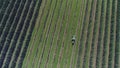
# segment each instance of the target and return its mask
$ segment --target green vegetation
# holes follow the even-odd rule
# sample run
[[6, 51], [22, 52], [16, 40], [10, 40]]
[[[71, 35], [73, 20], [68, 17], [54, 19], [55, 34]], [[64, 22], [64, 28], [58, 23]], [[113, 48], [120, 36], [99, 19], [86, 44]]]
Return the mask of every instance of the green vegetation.
[[[94, 67], [101, 68], [106, 68], [109, 67], [109, 64], [112, 64], [111, 66], [114, 67], [114, 61], [110, 61], [110, 58], [109, 57], [112, 57], [111, 60], [114, 60], [114, 56], [113, 55], [116, 55], [112, 53], [115, 53], [115, 48], [114, 45], [115, 45], [115, 36], [112, 38], [112, 35], [115, 35], [116, 33], [115, 33], [116, 28], [113, 29], [111, 28], [113, 26], [115, 27], [116, 23], [112, 23], [112, 21], [114, 21], [114, 16], [116, 16], [115, 13], [113, 11], [117, 11], [117, 9], [115, 9], [116, 6], [115, 7], [116, 1], [113, 2], [112, 0], [89, 0], [89, 1], [85, 0], [66, 0], [65, 2], [64, 0], [49, 0], [49, 1], [45, 1], [41, 4], [44, 5], [43, 3], [46, 3], [46, 5], [44, 6], [44, 9], [42, 5], [39, 14], [40, 15], [37, 20], [41, 20], [36, 22], [36, 28], [33, 30], [37, 32], [33, 32], [32, 38], [34, 38], [34, 39], [31, 39], [31, 41], [29, 45], [29, 47], [31, 47], [27, 52], [29, 52], [29, 54], [27, 54], [25, 58], [24, 64], [27, 64], [22, 66], [23, 66], [30, 68], [30, 67], [34, 67], [34, 68], [41, 67], [41, 68], [73, 68], [74, 66], [75, 68], [87, 68], [90, 67], [90, 68], [94, 68]], [[75, 45], [72, 45], [71, 41], [72, 35], [76, 35], [77, 37], [76, 39], [77, 41], [75, 42]], [[113, 30], [114, 32], [111, 33], [111, 30]], [[111, 44], [111, 41], [114, 43], [114, 44]], [[113, 10], [113, 7], [114, 7], [115, 10]], [[113, 41], [111, 40], [114, 39]], [[112, 49], [113, 51], [110, 50]], [[43, 11], [45, 11], [45, 13]], [[114, 14], [113, 16], [112, 14]], [[28, 57], [27, 55], [29, 55]]]
[[[120, 68], [120, 1], [118, 0], [0, 0], [0, 68]], [[71, 40], [73, 39], [73, 35], [75, 35], [75, 41]], [[74, 46], [73, 44], [74, 41]]]

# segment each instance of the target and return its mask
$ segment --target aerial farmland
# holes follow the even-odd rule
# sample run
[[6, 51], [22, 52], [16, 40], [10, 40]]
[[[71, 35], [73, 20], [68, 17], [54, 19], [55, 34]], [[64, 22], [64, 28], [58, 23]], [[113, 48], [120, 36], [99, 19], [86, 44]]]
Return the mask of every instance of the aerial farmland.
[[120, 0], [0, 0], [0, 68], [120, 68]]

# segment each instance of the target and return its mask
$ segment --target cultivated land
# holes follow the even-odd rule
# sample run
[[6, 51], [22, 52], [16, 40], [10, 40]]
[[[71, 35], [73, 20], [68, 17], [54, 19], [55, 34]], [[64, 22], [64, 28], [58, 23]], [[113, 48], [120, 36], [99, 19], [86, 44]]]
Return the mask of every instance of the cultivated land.
[[[0, 0], [0, 68], [120, 68], [120, 0]], [[76, 36], [75, 43], [76, 44], [72, 45], [72, 36], [74, 35]]]
[[[31, 41], [30, 41], [28, 50], [27, 51], [25, 59], [23, 63], [23, 68], [72, 68], [100, 68], [117, 67], [119, 68], [120, 60], [119, 62], [120, 56], [120, 52], [118, 52], [120, 47], [120, 44], [116, 41], [119, 34], [118, 32], [119, 28], [116, 24], [120, 22], [116, 19], [120, 16], [117, 16], [119, 8], [118, 10], [118, 1], [116, 0], [67, 0], [44, 0], [41, 5], [38, 18], [33, 32]], [[76, 35], [77, 36], [76, 40], [75, 45], [72, 45], [71, 41], [72, 35]], [[115, 59], [117, 58], [118, 60]]]

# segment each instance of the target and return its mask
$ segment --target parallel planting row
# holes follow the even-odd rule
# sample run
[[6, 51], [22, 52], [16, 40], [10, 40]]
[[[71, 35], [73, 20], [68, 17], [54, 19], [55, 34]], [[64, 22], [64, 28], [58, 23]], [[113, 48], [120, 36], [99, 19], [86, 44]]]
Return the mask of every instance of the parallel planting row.
[[[120, 68], [120, 0], [0, 0], [0, 68]], [[74, 34], [75, 38], [75, 43], [73, 46], [71, 41]]]
[[41, 0], [1, 0], [0, 9], [0, 68], [13, 68], [17, 67], [15, 68], [20, 68], [22, 67], [22, 63], [26, 53], [27, 49], [31, 36], [35, 23], [37, 17], [38, 11], [39, 13], [39, 8], [41, 4]]
[[[120, 14], [119, 10], [120, 6], [120, 1], [118, 0], [43, 0], [40, 9], [36, 23], [32, 35], [27, 52], [22, 67], [25, 68], [119, 68], [120, 66], [120, 19], [119, 14]], [[75, 45], [72, 45], [72, 44], [71, 40], [73, 35], [76, 35], [76, 40]]]

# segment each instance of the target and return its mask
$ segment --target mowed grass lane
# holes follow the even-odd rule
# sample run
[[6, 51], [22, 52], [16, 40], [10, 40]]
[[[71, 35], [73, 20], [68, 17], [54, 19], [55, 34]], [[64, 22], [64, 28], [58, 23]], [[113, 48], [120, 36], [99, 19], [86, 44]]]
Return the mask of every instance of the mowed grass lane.
[[[69, 5], [67, 11], [69, 13], [66, 13], [66, 17], [64, 22], [63, 23], [67, 22], [66, 23], [66, 28], [64, 32], [63, 38], [61, 46], [60, 55], [59, 53], [59, 57], [58, 60], [59, 58], [58, 63], [58, 68], [64, 68], [64, 66], [66, 63], [65, 59], [66, 59], [67, 54], [65, 54], [66, 50], [67, 50], [67, 46], [71, 46], [66, 44], [70, 41], [69, 40], [71, 41], [71, 37], [70, 36], [71, 32], [69, 31], [73, 31], [71, 29], [72, 22], [71, 24], [70, 22], [69, 18], [70, 19], [72, 14], [71, 13], [73, 9], [72, 10], [72, 5], [75, 1], [74, 2], [71, 0], [67, 0], [69, 1]], [[68, 58], [67, 57], [67, 59], [68, 59]]]
[[[76, 48], [78, 44], [78, 41], [80, 36], [79, 34], [80, 34], [80, 30], [79, 30], [81, 27], [80, 27], [81, 25], [80, 24], [82, 23], [80, 21], [82, 17], [82, 14], [81, 14], [83, 10], [82, 6], [83, 7], [84, 1], [82, 0], [81, 1], [78, 0], [76, 1], [76, 6], [73, 12], [72, 16], [73, 15], [73, 20], [71, 22], [77, 23], [76, 24], [74, 24], [75, 27], [74, 28], [75, 29], [75, 32], [72, 32], [72, 35], [76, 35], [78, 38], [76, 38], [76, 42], [75, 42], [75, 45], [73, 45], [71, 48], [73, 49], [71, 51], [68, 52], [71, 53], [71, 55], [69, 60], [69, 65], [68, 66], [69, 66], [69, 68], [72, 68], [75, 67], [76, 65], [75, 65], [74, 60], [76, 62], [76, 60], [75, 57], [77, 57], [77, 54], [76, 54], [78, 51], [77, 51], [77, 48]], [[72, 44], [70, 43], [70, 45]], [[82, 4], [83, 3], [83, 4]], [[76, 25], [76, 26], [75, 25]], [[76, 29], [75, 28], [76, 28]], [[69, 49], [68, 49], [69, 50]], [[68, 62], [68, 61], [67, 61]], [[67, 66], [67, 65], [66, 66]]]
[[64, 37], [63, 36], [65, 29], [65, 24], [68, 22], [65, 22], [63, 23], [66, 13], [68, 4], [67, 6], [67, 4], [68, 0], [65, 1], [63, 0], [61, 7], [60, 15], [58, 21], [57, 22], [61, 24], [57, 26], [59, 27], [58, 30], [58, 35], [56, 35], [57, 37], [58, 38], [54, 40], [57, 40], [55, 42], [55, 46], [53, 54], [52, 63], [52, 67], [51, 68], [57, 67], [55, 68], [57, 68], [58, 59], [60, 51], [60, 47], [61, 47], [60, 43], [62, 43], [62, 40], [60, 40]]
[[[82, 8], [80, 8], [82, 5], [81, 6], [82, 0], [81, 1], [77, 0], [73, 1], [72, 4], [71, 9], [72, 9], [70, 13], [69, 19], [68, 22], [72, 25], [69, 25], [70, 35], [69, 39], [68, 37], [68, 42], [66, 43], [67, 49], [65, 51], [64, 66], [62, 67], [67, 68], [74, 66], [74, 67], [76, 66], [72, 64], [73, 60], [72, 58], [76, 56], [77, 55], [72, 55], [75, 53], [74, 49], [76, 45], [77, 47], [76, 43], [78, 40], [77, 41], [78, 35], [77, 37], [76, 32], [77, 28], [80, 28], [76, 25], [79, 25], [80, 22], [78, 22], [80, 13], [80, 9]], [[76, 35], [76, 40], [75, 45], [72, 45], [71, 41], [72, 35]]]
[[51, 44], [53, 40], [53, 37], [57, 29], [56, 27], [55, 29], [57, 22], [56, 23], [57, 19], [57, 18], [55, 14], [56, 12], [58, 15], [58, 9], [60, 11], [58, 7], [60, 6], [59, 3], [60, 5], [60, 1], [58, 0], [57, 1], [55, 0], [53, 2], [54, 5], [52, 6], [54, 7], [52, 13], [50, 21], [49, 19], [47, 23], [49, 22], [50, 24], [50, 26], [49, 26], [47, 34], [48, 34], [46, 38], [45, 43], [43, 45], [44, 47], [40, 60], [39, 59], [40, 63], [39, 66], [45, 68], [46, 68], [46, 63], [47, 63], [50, 52], [50, 51], [52, 44]]
[[[60, 48], [60, 50], [58, 52], [58, 57], [56, 57], [56, 60], [58, 60], [57, 64], [57, 68], [60, 68], [64, 65], [64, 62], [62, 62], [62, 58], [64, 53], [65, 48], [66, 50], [65, 40], [66, 42], [66, 37], [69, 37], [69, 35], [67, 35], [68, 31], [67, 32], [68, 26], [69, 25], [70, 25], [68, 21], [69, 15], [70, 17], [70, 11], [71, 13], [70, 9], [71, 5], [72, 7], [71, 0], [67, 0], [66, 6], [67, 4], [65, 12], [64, 16], [65, 15], [62, 22], [60, 23], [64, 23], [62, 24], [66, 26], [65, 27], [62, 37], [61, 35], [62, 39], [60, 39], [61, 41], [61, 43], [59, 43], [58, 48]], [[61, 65], [62, 63], [62, 66]]]
[[[53, 36], [51, 41], [49, 45], [50, 45], [49, 51], [48, 52], [50, 53], [48, 53], [45, 65], [45, 68], [52, 68], [52, 65], [55, 53], [55, 49], [57, 45], [56, 46], [58, 38], [60, 34], [59, 35], [61, 24], [62, 26], [61, 20], [62, 22], [62, 15], [64, 14], [60, 13], [65, 10], [61, 10], [65, 8], [63, 8], [63, 4], [67, 1], [62, 0], [58, 0], [57, 3], [57, 4], [54, 14], [52, 21], [53, 22], [55, 22], [52, 24], [56, 24], [55, 25], [53, 29], [54, 31], [51, 33], [55, 33], [51, 35]], [[61, 18], [60, 19], [60, 17], [61, 17]]]
[[[39, 51], [40, 54], [38, 56], [39, 57], [39, 60], [36, 60], [36, 62], [38, 62], [38, 64], [37, 65], [38, 67], [41, 67], [41, 66], [44, 67], [45, 66], [44, 64], [45, 64], [46, 61], [45, 60], [47, 59], [48, 51], [47, 50], [50, 50], [46, 48], [51, 48], [46, 46], [50, 46], [50, 44], [48, 45], [46, 44], [48, 42], [48, 38], [51, 39], [50, 36], [49, 37], [50, 33], [49, 33], [51, 30], [54, 30], [54, 29], [51, 29], [51, 26], [53, 26], [51, 25], [52, 24], [53, 15], [55, 15], [53, 14], [55, 12], [56, 6], [57, 4], [56, 1], [54, 1], [52, 2], [52, 6], [53, 6], [52, 10], [50, 11], [51, 12], [51, 15], [50, 15], [51, 17], [48, 17], [48, 20], [47, 23], [50, 23], [48, 28], [46, 29], [47, 30], [46, 37], [45, 37], [45, 40], [43, 38], [44, 42], [41, 44], [45, 47], [42, 48], [42, 51]], [[44, 64], [42, 62], [44, 58]], [[46, 52], [47, 54], [43, 53]], [[49, 41], [52, 41], [52, 40], [49, 40]], [[46, 55], [44, 56], [44, 55]], [[55, 4], [54, 4], [55, 3]], [[47, 24], [46, 24], [47, 25]], [[51, 36], [52, 36], [52, 35]], [[47, 49], [47, 50], [46, 50]]]

